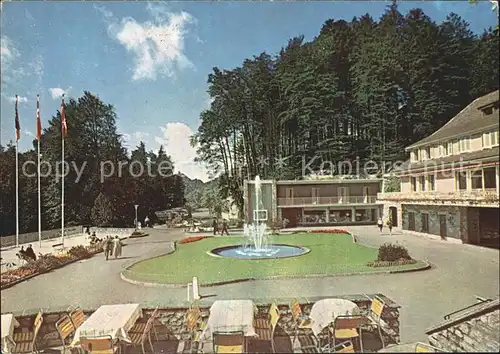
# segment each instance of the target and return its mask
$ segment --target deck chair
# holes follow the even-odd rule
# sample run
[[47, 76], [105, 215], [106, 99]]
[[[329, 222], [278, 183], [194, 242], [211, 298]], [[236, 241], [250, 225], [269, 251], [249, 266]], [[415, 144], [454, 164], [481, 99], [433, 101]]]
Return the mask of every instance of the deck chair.
[[446, 352], [438, 348], [428, 344], [420, 342], [417, 342], [415, 348], [415, 353], [421, 353], [419, 352], [428, 353], [439, 353]]
[[36, 346], [36, 341], [38, 333], [42, 325], [43, 321], [43, 315], [41, 311], [40, 311], [35, 318], [32, 332], [18, 332], [14, 334], [14, 341], [16, 345], [12, 353], [38, 353]]
[[368, 317], [370, 321], [369, 325], [374, 326], [377, 328], [382, 345], [382, 348], [385, 348], [384, 338], [383, 337], [381, 327], [381, 317], [385, 304], [383, 300], [380, 297], [376, 296], [372, 299], [371, 298], [371, 303], [370, 308], [368, 313]]
[[119, 347], [115, 347], [111, 336], [101, 336], [103, 337], [80, 338], [80, 342], [83, 349], [92, 354], [114, 354], [120, 351]]
[[197, 353], [201, 352], [201, 348], [200, 343], [202, 331], [203, 331], [206, 325], [201, 319], [201, 312], [199, 308], [193, 307], [187, 311], [186, 316], [186, 326], [189, 332], [189, 339], [184, 342], [183, 352], [193, 353]]
[[86, 319], [86, 317], [84, 313], [80, 308], [76, 308], [76, 309], [70, 312], [69, 316], [73, 325], [76, 331], [85, 321]]
[[266, 341], [270, 341], [272, 346], [273, 353], [275, 353], [274, 339], [274, 335], [276, 327], [280, 317], [279, 311], [278, 311], [277, 307], [275, 308], [270, 308], [270, 318], [269, 327], [267, 328], [255, 328], [255, 331], [258, 336], [258, 339], [261, 340]]
[[140, 332], [130, 332], [128, 333], [131, 341], [131, 346], [141, 346], [142, 352], [144, 354], [146, 354], [145, 348], [146, 340], [148, 341], [151, 349], [151, 352], [154, 353], [154, 350], [151, 339], [151, 332], [154, 322], [154, 316], [151, 316], [146, 323], [142, 333]]
[[213, 332], [213, 349], [214, 353], [245, 353], [245, 339], [243, 331], [236, 331], [234, 332]]
[[152, 325], [150, 329], [151, 331], [152, 329], [155, 335], [156, 341], [158, 341], [158, 337], [157, 332], [155, 327], [155, 323], [157, 322], [161, 324], [157, 319], [158, 315], [159, 307], [157, 306], [147, 320], [148, 321], [140, 321], [138, 320], [134, 325], [128, 332], [130, 334], [134, 333], [135, 334], [139, 333], [139, 335], [143, 333], [146, 327], [149, 320], [152, 319]]
[[277, 312], [279, 315], [279, 309], [277, 305], [275, 299], [271, 304], [269, 310], [269, 314], [268, 312], [267, 318], [255, 318], [253, 322], [253, 324], [254, 328], [267, 329], [270, 327], [270, 323], [271, 315], [273, 312]]
[[70, 317], [67, 315], [65, 315], [57, 321], [55, 325], [62, 342], [62, 346], [65, 352], [66, 348], [66, 342], [69, 337], [75, 333], [75, 328], [72, 322]]
[[332, 337], [332, 347], [336, 349], [336, 344], [337, 340], [345, 341], [346, 339], [351, 341], [356, 338], [359, 340], [360, 347], [360, 351], [363, 352], [362, 331], [362, 327], [372, 322], [370, 319], [364, 316], [340, 315], [335, 318], [332, 326], [329, 327], [329, 332]]

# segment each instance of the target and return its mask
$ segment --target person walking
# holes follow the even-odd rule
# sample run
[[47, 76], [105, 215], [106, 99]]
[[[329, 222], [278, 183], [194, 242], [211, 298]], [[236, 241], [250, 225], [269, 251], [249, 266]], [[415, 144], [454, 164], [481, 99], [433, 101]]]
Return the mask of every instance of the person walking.
[[115, 236], [114, 240], [113, 241], [113, 254], [115, 259], [117, 259], [117, 257], [120, 257], [122, 253], [122, 245], [121, 241], [118, 236]]
[[222, 223], [222, 226], [221, 235], [224, 235], [224, 233], [228, 236], [229, 236], [228, 229], [228, 225], [226, 220], [224, 219]]
[[212, 223], [213, 231], [213, 235], [215, 236], [218, 232], [218, 223], [216, 218], [214, 218]]
[[387, 225], [389, 229], [390, 235], [391, 237], [392, 235], [392, 229], [393, 225], [392, 220], [390, 217], [388, 221], [387, 220]]
[[105, 254], [105, 257], [106, 261], [107, 261], [110, 255], [111, 247], [112, 247], [111, 240], [108, 235], [104, 241], [103, 250]]
[[377, 222], [377, 226], [379, 227], [380, 233], [381, 234], [382, 234], [383, 226], [383, 221], [381, 217], [380, 216]]

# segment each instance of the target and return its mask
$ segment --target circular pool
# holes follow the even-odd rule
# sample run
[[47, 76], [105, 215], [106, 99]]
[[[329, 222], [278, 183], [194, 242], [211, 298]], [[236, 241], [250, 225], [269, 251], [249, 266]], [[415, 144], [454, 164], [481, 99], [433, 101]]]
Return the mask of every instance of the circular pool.
[[217, 248], [207, 252], [211, 255], [220, 257], [249, 260], [286, 258], [299, 256], [311, 252], [308, 248], [297, 246], [281, 244], [271, 244], [262, 249], [257, 249], [254, 247], [246, 245], [235, 245]]

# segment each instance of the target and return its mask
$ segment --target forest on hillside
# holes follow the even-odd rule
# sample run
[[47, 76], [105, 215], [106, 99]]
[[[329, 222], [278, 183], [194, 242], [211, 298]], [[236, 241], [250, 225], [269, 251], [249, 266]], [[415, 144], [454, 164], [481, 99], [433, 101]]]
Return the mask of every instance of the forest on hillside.
[[[304, 163], [316, 159], [307, 167], [319, 174], [323, 161], [335, 162], [359, 159], [360, 164], [370, 160], [380, 163], [407, 159], [404, 148], [437, 130], [474, 99], [497, 89], [499, 82], [499, 34], [498, 29], [490, 29], [481, 34], [473, 34], [468, 24], [456, 14], [450, 13], [442, 23], [436, 23], [419, 8], [402, 15], [394, 1], [378, 21], [366, 14], [348, 21], [331, 19], [325, 22], [316, 38], [307, 43], [302, 36], [290, 39], [277, 55], [262, 53], [245, 60], [238, 68], [224, 69], [214, 67], [208, 78], [211, 107], [200, 114], [201, 124], [191, 143], [198, 148], [198, 159], [207, 165], [212, 173], [220, 177], [220, 191], [224, 197], [231, 196], [241, 211], [243, 202], [243, 180], [259, 174], [262, 178], [293, 179], [302, 178]], [[325, 171], [336, 175], [340, 171]]]
[[[124, 140], [116, 129], [116, 114], [113, 106], [103, 102], [95, 95], [85, 91], [81, 98], [69, 100], [65, 105], [65, 113], [68, 129], [68, 133], [65, 139], [65, 159], [70, 165], [69, 173], [65, 179], [65, 225], [86, 224], [96, 226], [133, 226], [135, 217], [134, 204], [139, 204], [138, 212], [139, 220], [144, 220], [146, 215], [153, 221], [156, 211], [184, 205], [184, 186], [182, 178], [174, 172], [174, 165], [162, 146], [157, 152], [147, 150], [143, 141], [128, 154]], [[42, 159], [41, 177], [42, 229], [58, 228], [61, 224], [61, 179], [56, 174], [56, 167], [60, 163], [62, 150], [61, 139], [61, 113], [59, 110], [49, 122], [49, 126], [44, 129], [40, 142]], [[38, 230], [38, 190], [36, 174], [36, 139], [34, 149], [19, 154], [19, 224], [21, 233]], [[0, 146], [0, 235], [13, 235], [16, 229], [15, 220], [15, 145], [10, 144], [4, 147]], [[22, 167], [26, 161], [34, 161], [25, 168], [26, 173], [22, 173]], [[111, 165], [115, 166], [115, 173], [111, 175]], [[101, 173], [101, 162], [110, 161], [102, 165], [104, 173]], [[143, 166], [144, 172], [142, 174], [139, 166]], [[118, 168], [121, 161], [122, 169]], [[160, 173], [161, 166], [165, 167]]]

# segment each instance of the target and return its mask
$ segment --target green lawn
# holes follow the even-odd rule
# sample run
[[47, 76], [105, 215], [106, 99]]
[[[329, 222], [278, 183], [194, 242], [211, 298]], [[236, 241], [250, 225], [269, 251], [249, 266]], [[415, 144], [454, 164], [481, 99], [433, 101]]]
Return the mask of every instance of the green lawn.
[[206, 252], [214, 248], [245, 243], [242, 237], [223, 237], [209, 238], [186, 244], [177, 244], [177, 250], [172, 254], [142, 261], [132, 266], [125, 271], [125, 275], [129, 278], [140, 281], [176, 284], [185, 284], [192, 280], [192, 276], [197, 276], [202, 284], [206, 284], [250, 278], [259, 279], [274, 276], [301, 276], [311, 274], [335, 275], [356, 272], [374, 272], [421, 267], [423, 263], [386, 268], [376, 268], [368, 267], [366, 263], [377, 259], [377, 250], [361, 245], [353, 243], [350, 235], [344, 234], [303, 234], [272, 236], [272, 242], [304, 246], [312, 250], [308, 254], [292, 258], [259, 260], [246, 260], [223, 258], [210, 256]]

